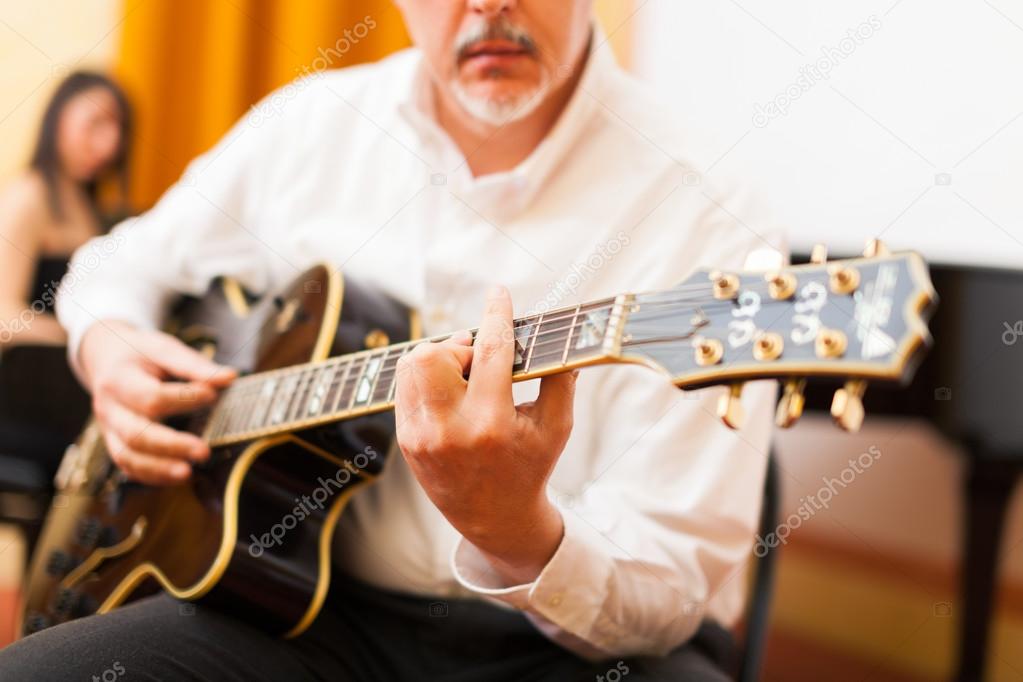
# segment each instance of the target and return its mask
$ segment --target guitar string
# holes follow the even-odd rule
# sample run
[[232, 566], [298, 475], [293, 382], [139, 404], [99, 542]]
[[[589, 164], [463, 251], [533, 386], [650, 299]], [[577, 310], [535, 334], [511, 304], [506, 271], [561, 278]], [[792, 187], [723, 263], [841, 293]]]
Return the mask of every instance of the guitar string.
[[[338, 406], [351, 387], [352, 393], [363, 378], [361, 370], [357, 376], [345, 376], [343, 381], [337, 381], [338, 369], [348, 363], [350, 370], [360, 358], [352, 357], [364, 352], [367, 365], [373, 351], [361, 351], [350, 355], [330, 358], [310, 368], [306, 365], [250, 375], [229, 389], [221, 401], [223, 408], [230, 412], [234, 403], [247, 402], [255, 394], [265, 390], [268, 375], [275, 372], [286, 380], [295, 376], [295, 386], [290, 389], [291, 396], [283, 413], [286, 419], [292, 412], [292, 403], [298, 406], [307, 402], [314, 386], [325, 391], [323, 403], [330, 403], [329, 396], [338, 395], [333, 402]], [[529, 357], [531, 361], [551, 355], [565, 353], [559, 346], [569, 344], [576, 329], [585, 327], [591, 320], [574, 321], [581, 313], [613, 311], [617, 298], [607, 298], [585, 304], [555, 310], [553, 316], [542, 314], [514, 320], [516, 330], [531, 328], [525, 340], [531, 349]], [[639, 306], [640, 310], [629, 315], [629, 322], [646, 321], [663, 318], [682, 310], [700, 310], [723, 306], [734, 307], [738, 303], [733, 299], [707, 299], [706, 284], [684, 286], [657, 294], [639, 294], [630, 304]], [[373, 380], [379, 388], [382, 377], [396, 371], [396, 367], [387, 366], [393, 357], [396, 366], [399, 348], [403, 353], [408, 346], [451, 338], [451, 333], [435, 337], [404, 342], [380, 351], [382, 368], [378, 368]], [[573, 322], [567, 327], [545, 328], [547, 323], [573, 318]], [[653, 306], [670, 309], [658, 315], [652, 316], [642, 308]], [[324, 375], [328, 367], [334, 370], [330, 383], [325, 385], [316, 374]], [[679, 292], [687, 289], [699, 289], [704, 292], [699, 296], [678, 296]], [[559, 349], [536, 353], [536, 347], [557, 342]], [[541, 335], [559, 334], [567, 330], [568, 334], [555, 339], [539, 341]], [[270, 413], [273, 402], [272, 395], [267, 397], [271, 404], [259, 412], [265, 415]], [[748, 287], [742, 291], [762, 293], [762, 286]], [[692, 301], [701, 301], [700, 305], [683, 305]], [[311, 371], [312, 376], [305, 380], [303, 373]], [[370, 401], [378, 394], [374, 388]], [[533, 325], [539, 325], [539, 329], [532, 330]], [[229, 416], [221, 422], [232, 420]]]
[[[326, 394], [327, 399], [322, 401], [321, 405], [330, 403], [329, 397], [334, 393], [335, 388], [340, 390], [336, 403], [344, 402], [339, 399], [348, 395], [351, 399], [345, 408], [326, 411], [319, 410], [308, 415], [314, 417], [340, 417], [356, 408], [363, 408], [375, 405], [382, 405], [390, 402], [390, 396], [392, 388], [390, 383], [386, 384], [388, 390], [384, 392], [384, 399], [376, 399], [383, 377], [395, 371], [396, 367], [390, 367], [380, 371], [376, 376], [377, 388], [363, 401], [356, 403], [354, 399], [358, 384], [366, 379], [362, 377], [346, 379], [344, 385], [334, 384]], [[301, 409], [294, 418], [288, 418], [278, 422], [265, 423], [261, 420], [256, 427], [249, 427], [247, 422], [243, 428], [233, 428], [229, 425], [227, 429], [219, 429], [217, 433], [212, 436], [213, 440], [230, 436], [234, 436], [257, 432], [261, 429], [271, 427], [286, 429], [289, 423], [301, 422], [300, 415]], [[553, 359], [562, 357], [564, 351], [560, 348], [540, 352], [533, 357], [538, 360], [537, 364], [542, 365], [548, 357]], [[669, 342], [680, 343], [690, 343], [692, 339], [676, 333], [669, 339], [654, 339], [659, 343]], [[296, 394], [294, 392], [288, 402], [288, 408], [284, 414], [290, 415]], [[303, 389], [297, 404], [307, 403], [307, 391]], [[719, 327], [709, 327], [708, 331]]]
[[[301, 412], [300, 406], [309, 402], [313, 386], [323, 385], [316, 373], [323, 374], [331, 365], [334, 372], [330, 384], [326, 386], [326, 397], [337, 395], [334, 403], [339, 405], [350, 390], [353, 394], [363, 378], [361, 368], [357, 376], [346, 377], [343, 382], [336, 381], [337, 370], [346, 360], [342, 357], [329, 359], [314, 366], [311, 371], [309, 365], [284, 369], [283, 380], [293, 379], [294, 385], [287, 391], [290, 395], [285, 409], [271, 413], [272, 405], [276, 402], [268, 395], [269, 405], [258, 413], [263, 414], [262, 423], [269, 414], [280, 414], [283, 421], [298, 421], [298, 416]], [[552, 319], [537, 317], [535, 322], [526, 321], [519, 329], [539, 323], [541, 328], [526, 336], [533, 336], [531, 361], [555, 354], [564, 354], [563, 345], [570, 344], [576, 329], [585, 327], [590, 320], [575, 321], [567, 327], [546, 329], [542, 326], [547, 322], [565, 319], [570, 316], [566, 314]], [[232, 387], [222, 400], [223, 406], [229, 413], [216, 431], [233, 432], [236, 426], [247, 427], [256, 417], [252, 413], [249, 420], [242, 425], [237, 424], [237, 418], [230, 414], [234, 405], [249, 403], [254, 393], [261, 393], [265, 390], [267, 377], [263, 376], [262, 380], [251, 380], [240, 386]], [[704, 297], [702, 306], [685, 306], [686, 299], [682, 297], [671, 299], [641, 303], [641, 305], [690, 310], [720, 306], [734, 307], [737, 303], [731, 299], [707, 301]], [[422, 339], [395, 345], [380, 352], [381, 367], [374, 375], [374, 380], [379, 387], [384, 376], [396, 371], [396, 367], [387, 366], [392, 358], [397, 362], [399, 348], [412, 344], [417, 345], [432, 339]], [[585, 308], [587, 313], [614, 309], [614, 299], [609, 299], [611, 305], [595, 302], [571, 308], [573, 319]], [[672, 314], [671, 310], [652, 316], [641, 308], [640, 312], [632, 313], [629, 318], [631, 322], [663, 318]], [[559, 344], [556, 350], [536, 352], [536, 347], [553, 343]], [[565, 331], [570, 332], [558, 338], [541, 341], [536, 340], [541, 335], [560, 334]], [[377, 391], [373, 390], [368, 402], [375, 402]], [[346, 362], [353, 365], [359, 360], [351, 356]], [[370, 353], [365, 356], [367, 366], [372, 357]], [[436, 338], [440, 339], [451, 338], [448, 334]], [[312, 376], [305, 377], [304, 372], [310, 372]], [[355, 402], [354, 394], [348, 405]], [[254, 378], [266, 373], [251, 375]], [[389, 396], [389, 389], [384, 395]]]
[[[515, 329], [523, 329], [539, 323], [541, 327], [536, 336], [546, 335], [586, 325], [588, 320], [578, 321], [574, 326], [549, 329], [544, 326], [548, 323], [572, 318], [578, 314], [607, 310], [612, 311], [615, 304], [614, 297], [589, 303], [576, 307], [557, 309], [556, 313], [564, 313], [554, 317], [536, 315], [515, 320]], [[697, 297], [676, 297], [662, 300], [642, 300], [637, 303], [641, 306], [641, 312], [630, 314], [629, 319], [634, 320], [636, 315], [642, 314], [642, 306], [673, 306], [688, 302], [701, 300], [706, 301], [697, 308], [712, 309], [720, 306], [733, 307], [737, 304], [733, 299], [701, 299]], [[305, 364], [243, 376], [236, 381], [236, 385], [240, 387], [250, 383], [258, 384], [273, 374], [296, 374], [309, 370], [309, 362]], [[406, 346], [429, 342], [438, 342], [451, 338], [452, 332], [432, 337], [407, 341], [390, 346], [386, 350], [390, 352]], [[345, 362], [347, 357], [354, 362], [356, 355], [370, 355], [374, 352], [384, 353], [385, 348], [378, 351], [360, 351], [327, 359], [314, 365], [338, 364]], [[479, 329], [471, 329], [470, 332], [477, 333]], [[743, 291], [756, 291], [751, 288]]]

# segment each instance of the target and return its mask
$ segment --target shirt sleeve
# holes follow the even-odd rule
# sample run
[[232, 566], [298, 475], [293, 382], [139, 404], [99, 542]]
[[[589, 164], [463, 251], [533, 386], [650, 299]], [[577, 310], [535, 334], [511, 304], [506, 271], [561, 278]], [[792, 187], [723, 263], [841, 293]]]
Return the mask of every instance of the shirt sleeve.
[[268, 286], [268, 267], [275, 255], [270, 235], [264, 234], [258, 220], [261, 197], [268, 195], [274, 151], [288, 142], [289, 121], [303, 105], [297, 100], [271, 118], [260, 113], [266, 109], [259, 104], [243, 118], [213, 148], [190, 163], [183, 175], [148, 212], [122, 222], [106, 235], [92, 239], [75, 252], [58, 292], [55, 312], [68, 333], [69, 360], [81, 377], [77, 354], [84, 333], [94, 324], [103, 320], [120, 320], [146, 329], [161, 326], [169, 302], [178, 294], [203, 295], [214, 277], [228, 274], [256, 292]]
[[[637, 367], [611, 367], [584, 371], [578, 380], [577, 401], [589, 401], [603, 418], [590, 434], [572, 434], [584, 439], [596, 463], [590, 482], [579, 491], [558, 491], [556, 472], [547, 493], [558, 506], [564, 521], [564, 536], [558, 549], [534, 583], [504, 586], [482, 553], [462, 537], [452, 554], [452, 567], [457, 580], [470, 591], [520, 609], [550, 638], [582, 656], [593, 659], [642, 654], [664, 655], [691, 638], [705, 617], [730, 625], [741, 609], [742, 590], [732, 581], [743, 581], [758, 522], [770, 439], [776, 385], [770, 381], [750, 383], [744, 392], [745, 426], [736, 432], [726, 428], [716, 416], [715, 404], [723, 388], [682, 393], [656, 373]], [[706, 257], [723, 266], [767, 270], [783, 266], [784, 248], [777, 233], [756, 233], [741, 228], [719, 232], [718, 247]]]

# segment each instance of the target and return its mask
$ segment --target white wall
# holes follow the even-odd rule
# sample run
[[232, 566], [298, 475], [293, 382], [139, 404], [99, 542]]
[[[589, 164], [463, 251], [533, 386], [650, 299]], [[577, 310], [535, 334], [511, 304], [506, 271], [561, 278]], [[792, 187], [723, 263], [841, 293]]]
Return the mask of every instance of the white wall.
[[119, 38], [119, 28], [124, 11], [120, 0], [0, 0], [0, 180], [25, 165], [33, 145], [43, 109], [54, 88], [69, 71], [78, 68], [105, 69], [112, 63]]
[[[635, 70], [677, 104], [681, 124], [693, 131], [694, 153], [715, 174], [748, 176], [769, 200], [799, 249], [824, 240], [836, 251], [858, 251], [867, 237], [878, 233], [895, 248], [918, 248], [933, 260], [1023, 266], [1023, 6], [1011, 0], [861, 0], [855, 3], [830, 0], [712, 0], [639, 0], [635, 19]], [[794, 97], [783, 114], [765, 111], [754, 121], [754, 113], [791, 88]], [[825, 47], [831, 56], [817, 68], [831, 68], [827, 78], [804, 69], [824, 58]], [[863, 38], [847, 39], [848, 32], [861, 29]]]

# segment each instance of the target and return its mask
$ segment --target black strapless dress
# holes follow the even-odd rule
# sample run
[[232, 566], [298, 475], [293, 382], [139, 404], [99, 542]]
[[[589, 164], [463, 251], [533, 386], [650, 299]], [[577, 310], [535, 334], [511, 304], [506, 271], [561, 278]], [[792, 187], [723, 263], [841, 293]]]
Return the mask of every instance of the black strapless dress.
[[30, 301], [39, 301], [44, 304], [46, 312], [52, 313], [57, 290], [61, 280], [67, 272], [69, 263], [69, 256], [44, 256], [38, 260], [34, 278]]
[[[27, 484], [34, 479], [48, 485], [52, 480], [66, 447], [75, 440], [90, 412], [89, 397], [73, 374], [67, 362], [65, 346], [13, 344], [0, 351], [0, 489], [15, 482]], [[68, 269], [68, 257], [47, 256], [39, 259], [35, 273], [30, 303], [36, 313], [52, 313], [58, 285]]]

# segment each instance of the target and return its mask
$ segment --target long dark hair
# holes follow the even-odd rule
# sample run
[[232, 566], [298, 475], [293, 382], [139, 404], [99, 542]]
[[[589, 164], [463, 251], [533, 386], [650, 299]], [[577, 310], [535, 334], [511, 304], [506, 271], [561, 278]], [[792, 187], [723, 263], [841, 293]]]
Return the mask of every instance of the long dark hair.
[[[29, 166], [38, 171], [46, 182], [49, 207], [55, 219], [62, 219], [63, 213], [58, 188], [58, 177], [61, 171], [61, 162], [58, 145], [60, 117], [69, 101], [77, 95], [87, 90], [98, 87], [106, 89], [114, 98], [120, 110], [121, 122], [119, 145], [111, 162], [105, 170], [105, 175], [119, 182], [122, 202], [127, 198], [127, 167], [130, 151], [133, 122], [131, 108], [123, 89], [110, 78], [99, 73], [80, 71], [71, 74], [59, 85], [45, 111], [35, 149]], [[99, 218], [99, 191], [102, 177], [96, 177], [82, 183], [93, 210]]]

